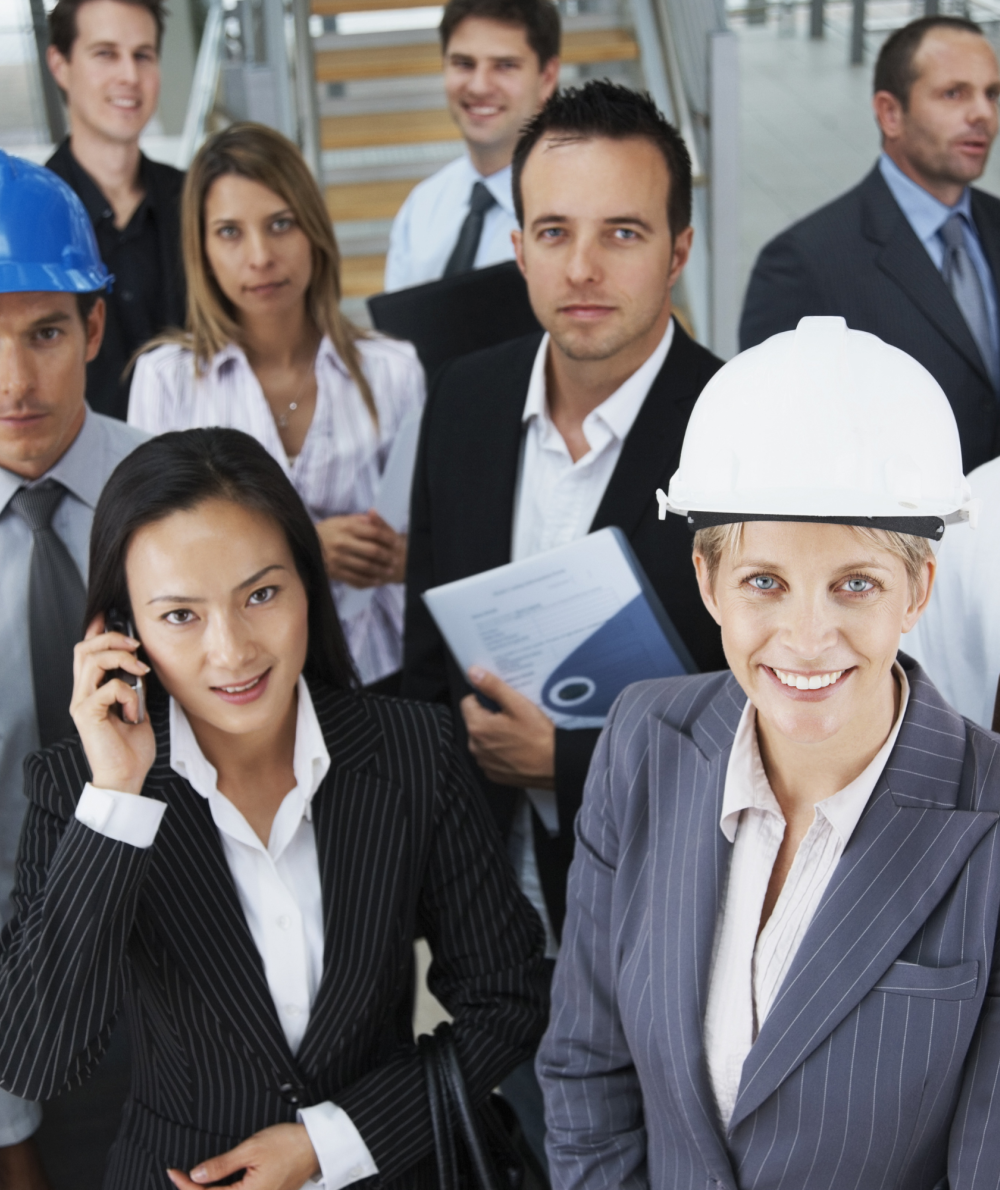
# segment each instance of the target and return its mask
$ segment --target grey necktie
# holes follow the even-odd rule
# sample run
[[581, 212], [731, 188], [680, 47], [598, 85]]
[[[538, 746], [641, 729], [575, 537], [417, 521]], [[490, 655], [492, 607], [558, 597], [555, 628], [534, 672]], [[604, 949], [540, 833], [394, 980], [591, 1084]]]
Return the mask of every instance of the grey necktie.
[[483, 229], [485, 214], [496, 203], [496, 199], [482, 182], [477, 181], [473, 186], [470, 202], [470, 209], [462, 225], [454, 248], [444, 270], [444, 277], [470, 271], [473, 267]]
[[943, 277], [959, 308], [979, 349], [995, 389], [1000, 378], [1000, 361], [996, 357], [990, 332], [988, 307], [981, 282], [965, 243], [962, 214], [955, 212], [939, 230], [945, 245]]
[[69, 711], [73, 685], [73, 647], [82, 637], [85, 591], [81, 576], [64, 543], [51, 527], [53, 515], [67, 492], [60, 483], [50, 480], [32, 488], [23, 487], [11, 498], [11, 508], [32, 528], [33, 540], [29, 577], [29, 636], [37, 722], [42, 747], [71, 734], [73, 727]]

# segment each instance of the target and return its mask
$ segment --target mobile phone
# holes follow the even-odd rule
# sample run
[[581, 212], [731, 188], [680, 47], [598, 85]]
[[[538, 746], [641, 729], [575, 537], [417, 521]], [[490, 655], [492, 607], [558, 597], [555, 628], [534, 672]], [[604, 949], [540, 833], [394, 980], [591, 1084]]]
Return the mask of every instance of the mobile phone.
[[[145, 718], [145, 685], [142, 677], [119, 668], [107, 672], [103, 684], [114, 679], [120, 679], [136, 691], [138, 698], [138, 712], [137, 723], [142, 723]], [[105, 616], [105, 632], [117, 632], [137, 640], [134, 629], [128, 618], [115, 609], [110, 609]], [[120, 703], [115, 708], [120, 718], [124, 719], [123, 708]]]

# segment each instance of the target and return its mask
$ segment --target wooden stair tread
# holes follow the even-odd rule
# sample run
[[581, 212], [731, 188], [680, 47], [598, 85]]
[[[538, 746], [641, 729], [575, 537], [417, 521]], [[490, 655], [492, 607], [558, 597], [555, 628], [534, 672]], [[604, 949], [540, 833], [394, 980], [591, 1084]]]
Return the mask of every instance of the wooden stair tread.
[[322, 16], [332, 16], [346, 13], [384, 11], [429, 6], [429, 0], [312, 0], [311, 7], [312, 14]]
[[366, 297], [382, 291], [384, 284], [385, 256], [381, 254], [341, 258], [341, 271], [342, 293], [343, 297]]
[[393, 112], [381, 112], [324, 117], [321, 121], [321, 144], [324, 149], [356, 148], [371, 145], [387, 145], [432, 142], [460, 139], [460, 133], [446, 109], [424, 109]]
[[[315, 56], [317, 82], [334, 82], [368, 78], [397, 77], [435, 74], [441, 71], [441, 54], [439, 46], [431, 41], [420, 43], [318, 51]], [[571, 31], [563, 35], [562, 63], [580, 64], [637, 59], [639, 53], [637, 44], [631, 33], [621, 28]]]
[[325, 191], [327, 208], [334, 223], [355, 220], [371, 220], [390, 219], [394, 217], [410, 192], [421, 179], [388, 180], [345, 184], [328, 186]]

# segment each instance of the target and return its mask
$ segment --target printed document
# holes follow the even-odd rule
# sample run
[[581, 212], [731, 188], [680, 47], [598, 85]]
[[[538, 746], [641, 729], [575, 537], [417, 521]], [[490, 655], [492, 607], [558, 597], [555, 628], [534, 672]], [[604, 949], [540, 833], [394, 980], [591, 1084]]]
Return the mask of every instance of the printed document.
[[622, 532], [608, 527], [566, 546], [429, 590], [423, 598], [463, 672], [475, 664], [490, 671], [536, 703], [559, 727], [576, 728], [602, 725], [612, 703], [625, 686], [635, 681], [694, 672], [693, 664]]

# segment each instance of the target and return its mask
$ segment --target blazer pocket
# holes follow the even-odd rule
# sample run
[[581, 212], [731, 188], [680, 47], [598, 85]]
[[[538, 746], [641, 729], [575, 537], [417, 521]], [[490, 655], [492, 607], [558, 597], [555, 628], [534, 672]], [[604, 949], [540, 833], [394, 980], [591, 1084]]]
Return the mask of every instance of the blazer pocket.
[[951, 1000], [960, 1000], [972, 998], [977, 990], [979, 965], [978, 960], [947, 967], [933, 967], [901, 961], [895, 961], [873, 990], [917, 997]]

